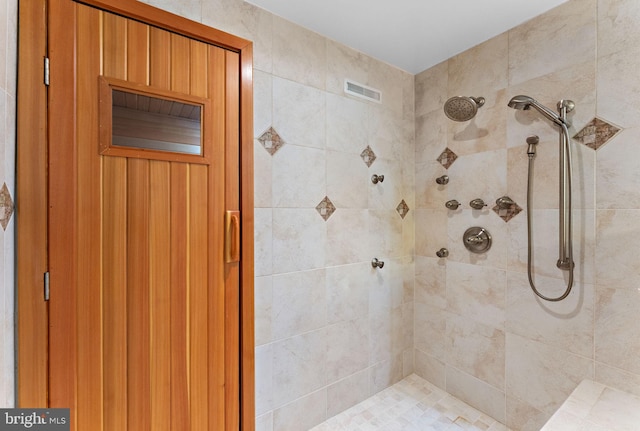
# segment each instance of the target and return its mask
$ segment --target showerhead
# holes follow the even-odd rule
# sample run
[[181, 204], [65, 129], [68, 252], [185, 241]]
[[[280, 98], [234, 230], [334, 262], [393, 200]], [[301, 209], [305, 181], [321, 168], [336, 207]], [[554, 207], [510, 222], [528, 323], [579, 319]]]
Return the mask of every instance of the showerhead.
[[529, 110], [531, 106], [535, 101], [534, 99], [528, 96], [519, 95], [513, 97], [508, 103], [509, 107], [520, 110]]
[[456, 96], [447, 100], [444, 105], [444, 112], [449, 119], [460, 122], [468, 121], [476, 115], [478, 108], [484, 105], [485, 101], [484, 97], [476, 97]]
[[561, 119], [559, 115], [554, 112], [550, 109], [541, 104], [534, 99], [528, 96], [522, 95], [516, 95], [508, 102], [508, 106], [514, 109], [521, 110], [528, 110], [532, 107], [534, 108], [544, 116], [551, 121], [560, 126], [565, 125], [565, 122]]

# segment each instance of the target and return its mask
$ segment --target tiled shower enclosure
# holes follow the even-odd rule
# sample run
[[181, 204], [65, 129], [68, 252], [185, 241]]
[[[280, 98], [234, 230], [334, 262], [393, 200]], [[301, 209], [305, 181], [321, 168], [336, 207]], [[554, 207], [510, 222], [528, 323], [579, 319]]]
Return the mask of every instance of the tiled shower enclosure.
[[[259, 430], [307, 430], [413, 373], [516, 430], [537, 430], [584, 377], [640, 395], [640, 344], [639, 297], [640, 161], [637, 144], [640, 133], [640, 4], [635, 0], [573, 0], [414, 76], [238, 0], [149, 0], [155, 6], [254, 41], [254, 73], [257, 425]], [[534, 228], [536, 283], [551, 296], [564, 290], [565, 280], [555, 266], [558, 222], [558, 130], [535, 112], [509, 110], [508, 99], [524, 93], [553, 108], [561, 97], [577, 103], [570, 117], [574, 168], [574, 222], [576, 285], [568, 299], [558, 304], [541, 303], [531, 294], [526, 277], [526, 137], [535, 134], [541, 138], [535, 163]], [[0, 10], [0, 86], [0, 185], [8, 185], [0, 201], [0, 214], [7, 222], [0, 231], [3, 264], [0, 272], [1, 404], [13, 404], [13, 353], [10, 341], [13, 333], [13, 216], [7, 216], [14, 203], [16, 0], [8, 0]], [[457, 124], [443, 115], [444, 101], [459, 94], [487, 99], [473, 120]], [[471, 226], [484, 226], [493, 236], [492, 248], [482, 256], [469, 253], [462, 244], [461, 234]], [[381, 90], [382, 104], [368, 102], [343, 94], [344, 78]], [[494, 201], [505, 195], [515, 202], [508, 208], [496, 208]], [[489, 205], [480, 210], [470, 209], [469, 202], [479, 197]], [[453, 198], [462, 204], [458, 210], [448, 210], [443, 204]], [[447, 173], [450, 183], [439, 186], [434, 180]], [[373, 257], [385, 262], [384, 268], [371, 268]], [[445, 246], [449, 257], [439, 259], [435, 253]], [[384, 181], [373, 185], [372, 175], [384, 175]]]

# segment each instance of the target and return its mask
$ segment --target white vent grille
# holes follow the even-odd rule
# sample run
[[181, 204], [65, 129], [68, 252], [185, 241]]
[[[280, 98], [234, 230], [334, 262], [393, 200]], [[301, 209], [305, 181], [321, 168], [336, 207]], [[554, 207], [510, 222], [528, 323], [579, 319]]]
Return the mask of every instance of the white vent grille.
[[382, 95], [381, 91], [355, 82], [347, 79], [345, 79], [344, 92], [350, 95], [371, 101], [378, 103], [382, 103]]

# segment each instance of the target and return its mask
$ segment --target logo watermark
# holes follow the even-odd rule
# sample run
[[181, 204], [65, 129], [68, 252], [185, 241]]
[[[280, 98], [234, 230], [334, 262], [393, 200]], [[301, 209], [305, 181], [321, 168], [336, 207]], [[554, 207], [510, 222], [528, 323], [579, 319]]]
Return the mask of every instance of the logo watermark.
[[15, 408], [13, 409], [0, 409], [0, 431], [18, 431], [23, 430], [46, 431], [70, 431], [70, 409], [59, 408], [51, 409], [39, 409]]

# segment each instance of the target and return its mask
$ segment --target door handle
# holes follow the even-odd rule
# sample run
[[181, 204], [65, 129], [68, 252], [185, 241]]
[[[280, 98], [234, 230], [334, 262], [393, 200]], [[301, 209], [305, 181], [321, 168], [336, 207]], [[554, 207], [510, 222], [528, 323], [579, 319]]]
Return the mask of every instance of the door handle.
[[240, 211], [234, 210], [228, 210], [225, 214], [225, 240], [224, 255], [225, 263], [240, 262]]

